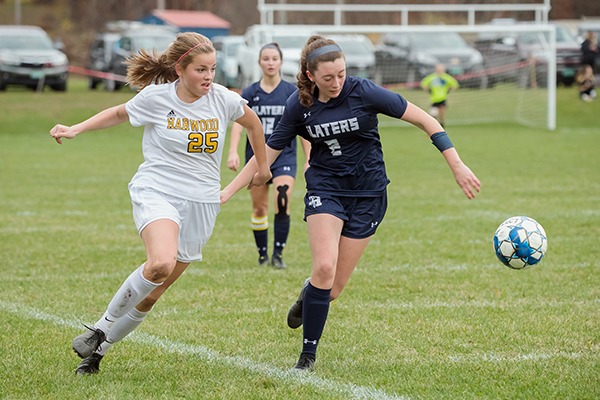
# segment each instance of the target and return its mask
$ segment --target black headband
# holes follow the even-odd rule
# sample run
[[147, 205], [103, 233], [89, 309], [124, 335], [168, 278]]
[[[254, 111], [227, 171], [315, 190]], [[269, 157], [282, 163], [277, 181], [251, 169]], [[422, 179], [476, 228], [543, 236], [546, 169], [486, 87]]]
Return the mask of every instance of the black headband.
[[276, 46], [272, 44], [268, 44], [264, 46], [263, 46], [259, 52], [259, 54], [262, 54], [262, 51], [269, 48], [274, 49], [278, 51], [280, 55], [280, 57], [282, 57], [282, 53], [280, 49]]
[[312, 51], [308, 54], [306, 58], [306, 62], [309, 62], [317, 57], [318, 57], [327, 53], [339, 51], [340, 52], [342, 51], [340, 47], [336, 44], [330, 44], [328, 45], [322, 46]]

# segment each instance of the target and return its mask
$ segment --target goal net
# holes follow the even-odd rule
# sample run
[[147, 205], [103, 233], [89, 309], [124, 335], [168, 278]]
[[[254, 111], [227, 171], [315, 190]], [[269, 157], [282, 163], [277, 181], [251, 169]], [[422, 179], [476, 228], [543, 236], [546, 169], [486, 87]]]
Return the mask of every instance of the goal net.
[[[422, 88], [421, 82], [440, 65], [458, 82], [458, 88], [450, 92], [446, 102], [445, 125], [455, 125], [510, 122], [551, 129], [555, 128], [556, 52], [556, 38], [555, 27], [549, 24], [525, 24], [498, 25], [406, 26], [315, 26], [310, 29], [327, 37], [338, 38], [340, 33], [363, 34], [374, 42], [375, 68], [358, 69], [352, 66], [353, 60], [347, 55], [348, 73], [362, 74], [376, 83], [399, 93], [415, 105], [433, 113], [431, 92]], [[398, 124], [403, 122], [382, 117], [381, 125]]]

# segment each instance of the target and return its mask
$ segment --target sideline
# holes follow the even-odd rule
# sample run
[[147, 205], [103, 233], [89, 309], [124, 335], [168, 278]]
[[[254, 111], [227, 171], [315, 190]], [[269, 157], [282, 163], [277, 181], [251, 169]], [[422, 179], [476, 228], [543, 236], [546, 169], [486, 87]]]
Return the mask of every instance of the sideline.
[[[342, 383], [319, 377], [312, 373], [300, 373], [274, 367], [268, 364], [258, 362], [239, 356], [225, 356], [206, 347], [186, 344], [144, 333], [136, 333], [135, 331], [124, 340], [130, 340], [136, 343], [162, 348], [170, 352], [186, 355], [195, 355], [211, 363], [226, 365], [245, 370], [279, 380], [308, 385], [354, 399], [369, 400], [410, 400], [410, 397], [391, 395], [381, 390], [347, 383]], [[81, 329], [81, 322], [71, 318], [62, 317], [50, 314], [16, 303], [7, 302], [0, 300], [0, 309], [9, 312], [16, 314], [24, 318], [38, 320], [75, 329]]]

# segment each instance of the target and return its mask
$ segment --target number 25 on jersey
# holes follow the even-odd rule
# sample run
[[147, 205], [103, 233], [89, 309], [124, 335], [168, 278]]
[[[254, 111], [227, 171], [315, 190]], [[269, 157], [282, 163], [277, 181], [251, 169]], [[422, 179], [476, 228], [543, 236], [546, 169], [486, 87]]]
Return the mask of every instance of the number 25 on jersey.
[[217, 150], [218, 142], [218, 132], [209, 132], [201, 133], [197, 132], [193, 132], [188, 135], [189, 142], [188, 145], [188, 153], [199, 153], [203, 152], [208, 153], [213, 153]]

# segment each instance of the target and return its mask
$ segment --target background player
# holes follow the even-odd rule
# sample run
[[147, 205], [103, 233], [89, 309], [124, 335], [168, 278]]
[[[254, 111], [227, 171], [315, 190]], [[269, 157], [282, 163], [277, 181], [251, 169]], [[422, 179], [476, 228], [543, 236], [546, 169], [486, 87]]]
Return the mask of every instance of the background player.
[[[300, 371], [313, 370], [317, 347], [326, 322], [330, 301], [338, 297], [344, 288], [371, 238], [382, 221], [387, 207], [386, 187], [388, 183], [378, 129], [377, 113], [381, 113], [407, 121], [422, 129], [441, 152], [453, 172], [456, 181], [468, 198], [472, 199], [480, 188], [480, 181], [462, 161], [440, 124], [426, 112], [408, 102], [399, 95], [375, 85], [367, 79], [346, 76], [345, 58], [340, 48], [334, 41], [313, 35], [307, 42], [302, 52], [298, 77], [298, 93], [289, 98], [283, 115], [267, 144], [267, 158], [270, 163], [298, 134], [311, 142], [310, 166], [306, 171], [307, 193], [305, 197], [305, 213], [313, 264], [312, 276], [306, 280], [298, 300], [290, 309], [287, 323], [294, 329], [304, 324], [302, 352], [294, 369]], [[254, 168], [252, 159], [232, 182], [221, 193], [221, 203], [226, 202], [232, 195], [251, 181]]]
[[459, 85], [455, 78], [445, 72], [445, 66], [442, 64], [437, 64], [435, 68], [435, 72], [424, 78], [421, 82], [421, 87], [426, 91], [430, 91], [430, 99], [431, 105], [430, 114], [435, 117], [437, 117], [442, 127], [444, 127], [445, 121], [446, 102], [449, 92], [456, 89]]
[[107, 128], [128, 121], [135, 127], [145, 125], [142, 145], [144, 160], [129, 185], [133, 208], [133, 217], [146, 249], [147, 260], [126, 279], [109, 304], [107, 310], [94, 326], [73, 340], [73, 349], [83, 360], [75, 371], [79, 374], [98, 373], [100, 361], [108, 349], [135, 329], [143, 320], [159, 298], [185, 270], [189, 263], [202, 260], [201, 250], [211, 235], [219, 209], [220, 166], [228, 121], [234, 120], [246, 128], [259, 166], [251, 184], [263, 184], [271, 178], [265, 155], [264, 137], [260, 120], [239, 95], [221, 86], [212, 83], [216, 64], [215, 50], [208, 38], [196, 33], [180, 33], [177, 38], [161, 56], [143, 51], [129, 59], [127, 80], [129, 85], [144, 88], [135, 97], [126, 103], [105, 110], [83, 122], [72, 126], [56, 125], [49, 133], [61, 145], [63, 138], [72, 138], [83, 132]]
[[[266, 140], [279, 121], [283, 112], [287, 98], [296, 90], [295, 86], [281, 79], [280, 72], [282, 61], [282, 53], [277, 43], [271, 43], [262, 47], [259, 53], [259, 64], [263, 72], [263, 78], [243, 90], [242, 97], [248, 101], [248, 105], [258, 115], [262, 122]], [[286, 244], [290, 228], [290, 201], [297, 168], [296, 140], [293, 140], [282, 152], [276, 161], [271, 165], [272, 181], [274, 189], [274, 244], [271, 265], [278, 269], [287, 268], [281, 255]], [[253, 187], [250, 191], [253, 211], [251, 220], [254, 237], [259, 254], [258, 265], [265, 265], [269, 264], [268, 247], [268, 233], [269, 185]], [[237, 150], [243, 128], [240, 124], [234, 123], [230, 135], [230, 146], [227, 164], [230, 169], [237, 171], [240, 164], [239, 156]], [[253, 155], [252, 147], [247, 140], [245, 154], [247, 163]], [[303, 145], [307, 147], [304, 154], [309, 155], [310, 144], [303, 140]]]

